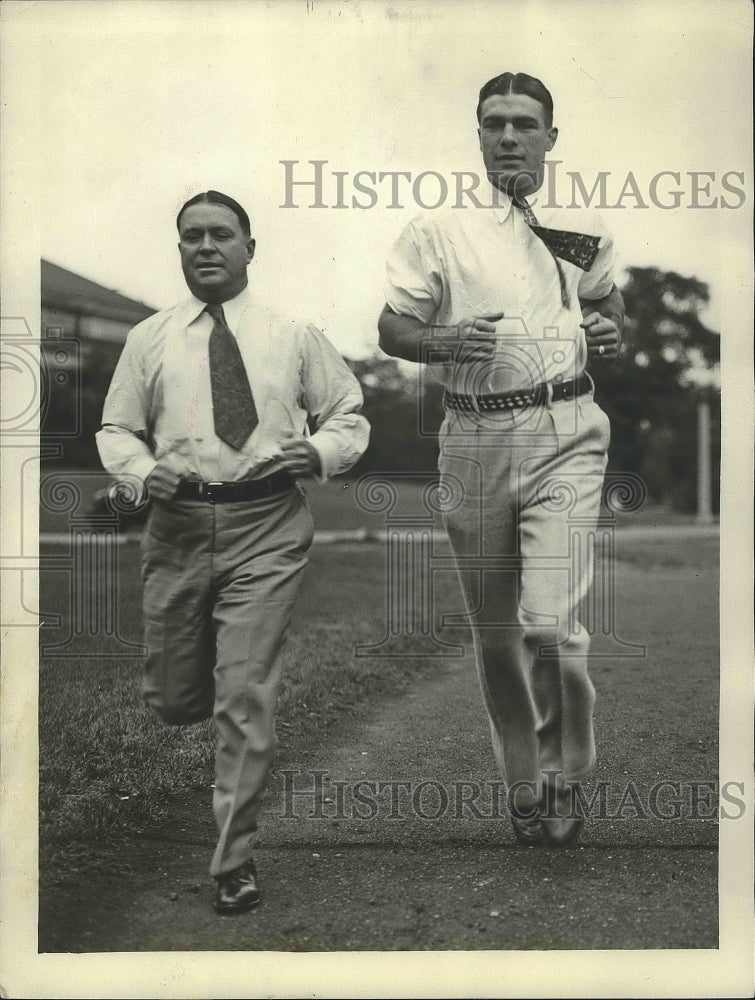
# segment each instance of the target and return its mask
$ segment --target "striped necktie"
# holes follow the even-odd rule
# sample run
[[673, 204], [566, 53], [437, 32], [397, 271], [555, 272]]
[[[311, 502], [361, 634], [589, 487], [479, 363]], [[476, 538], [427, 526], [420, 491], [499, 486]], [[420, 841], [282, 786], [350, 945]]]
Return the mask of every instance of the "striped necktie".
[[600, 238], [580, 233], [546, 228], [541, 226], [526, 199], [514, 199], [513, 203], [523, 214], [524, 220], [532, 231], [546, 245], [554, 260], [559, 278], [562, 304], [568, 309], [570, 302], [565, 276], [559, 257], [586, 271], [590, 271], [598, 252]]
[[215, 431], [216, 435], [236, 450], [240, 450], [258, 423], [258, 418], [248, 378], [237, 342], [227, 325], [221, 304], [209, 304], [205, 310], [215, 322], [209, 339], [209, 358], [211, 390]]

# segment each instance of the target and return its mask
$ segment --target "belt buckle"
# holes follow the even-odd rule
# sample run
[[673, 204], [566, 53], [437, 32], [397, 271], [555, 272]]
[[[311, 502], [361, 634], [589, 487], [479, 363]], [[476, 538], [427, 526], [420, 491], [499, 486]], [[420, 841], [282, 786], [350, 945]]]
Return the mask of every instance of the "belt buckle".
[[204, 499], [211, 503], [216, 503], [217, 499], [213, 494], [213, 487], [218, 487], [222, 486], [222, 483], [218, 481], [214, 481], [203, 484], [202, 491], [203, 500]]

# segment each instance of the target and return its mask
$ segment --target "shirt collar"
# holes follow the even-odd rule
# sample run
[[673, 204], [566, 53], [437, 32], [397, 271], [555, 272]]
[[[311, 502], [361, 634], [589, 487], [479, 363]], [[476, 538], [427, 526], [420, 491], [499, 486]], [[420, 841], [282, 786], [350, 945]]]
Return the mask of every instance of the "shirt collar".
[[[488, 180], [491, 192], [491, 205], [500, 223], [503, 223], [508, 217], [511, 212], [513, 203], [511, 198], [504, 192], [500, 190]], [[540, 214], [545, 211], [541, 206], [539, 209], [535, 209], [539, 222], [540, 220]], [[542, 187], [534, 193], [539, 199]]]
[[[242, 315], [250, 303], [249, 287], [245, 287], [237, 296], [222, 303], [223, 311], [229, 329], [235, 334], [237, 330]], [[207, 304], [193, 295], [186, 302], [186, 325], [193, 323], [203, 314]]]
[[500, 224], [508, 218], [512, 208], [512, 203], [509, 196], [498, 188], [488, 179], [491, 200], [490, 204]]

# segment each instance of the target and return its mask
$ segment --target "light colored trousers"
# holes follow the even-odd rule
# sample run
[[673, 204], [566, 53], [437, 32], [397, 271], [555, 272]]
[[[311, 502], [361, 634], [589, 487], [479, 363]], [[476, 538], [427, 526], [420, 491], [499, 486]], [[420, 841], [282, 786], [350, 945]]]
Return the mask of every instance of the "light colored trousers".
[[313, 522], [305, 499], [298, 489], [258, 501], [215, 505], [187, 500], [154, 504], [142, 542], [145, 638], [148, 654], [143, 683], [144, 699], [168, 725], [190, 724], [214, 716], [218, 732], [213, 807], [220, 837], [209, 871], [215, 876], [234, 869], [249, 857], [251, 836], [256, 829], [259, 804], [266, 786], [276, 744], [274, 717], [281, 676], [282, 650], [313, 535]]
[[542, 791], [546, 772], [558, 772], [557, 782], [585, 777], [595, 765], [595, 749], [592, 718], [595, 693], [586, 668], [589, 638], [578, 617], [578, 607], [592, 583], [592, 551], [610, 437], [609, 420], [588, 393], [575, 400], [551, 402], [521, 410], [487, 414], [448, 411], [441, 430], [439, 466], [447, 502], [444, 518], [457, 567], [473, 637], [481, 688], [489, 717], [494, 753], [504, 780], [510, 787], [522, 783], [516, 804], [528, 808]]

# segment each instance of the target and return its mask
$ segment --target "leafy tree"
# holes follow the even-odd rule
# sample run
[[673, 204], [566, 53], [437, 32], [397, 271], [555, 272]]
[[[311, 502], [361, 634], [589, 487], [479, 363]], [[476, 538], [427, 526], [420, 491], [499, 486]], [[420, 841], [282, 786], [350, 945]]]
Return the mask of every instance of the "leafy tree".
[[[592, 373], [596, 383], [596, 398], [612, 420], [612, 440], [609, 469], [638, 473], [645, 479], [651, 499], [670, 503], [681, 510], [693, 511], [696, 503], [697, 437], [697, 394], [704, 391], [711, 405], [714, 470], [718, 470], [720, 459], [720, 397], [717, 388], [720, 358], [720, 336], [704, 325], [699, 314], [709, 302], [708, 286], [696, 279], [653, 268], [629, 268], [627, 281], [622, 289], [626, 305], [627, 319], [621, 355], [614, 363], [593, 364]], [[718, 501], [718, 475], [714, 476], [714, 504]]]
[[442, 389], [439, 385], [417, 377], [418, 369], [414, 368], [409, 372], [393, 358], [374, 357], [349, 362], [350, 367], [360, 382], [365, 400], [363, 411], [371, 426], [370, 444], [367, 450], [352, 471], [352, 475], [360, 475], [369, 471], [400, 472], [415, 470], [431, 471], [437, 468], [437, 431], [443, 418], [442, 401]]

